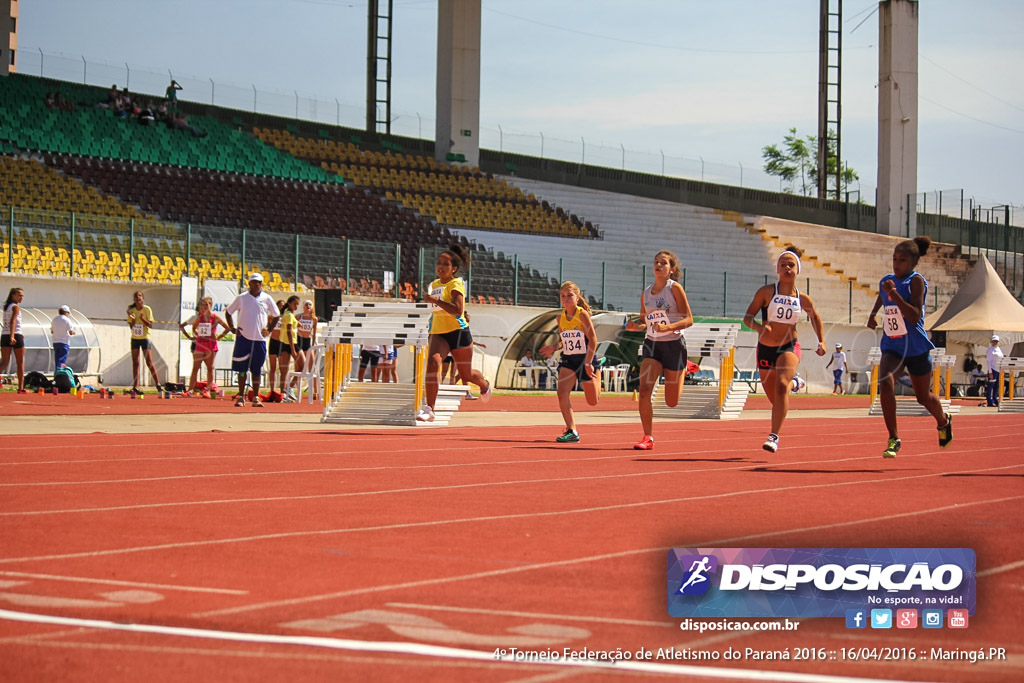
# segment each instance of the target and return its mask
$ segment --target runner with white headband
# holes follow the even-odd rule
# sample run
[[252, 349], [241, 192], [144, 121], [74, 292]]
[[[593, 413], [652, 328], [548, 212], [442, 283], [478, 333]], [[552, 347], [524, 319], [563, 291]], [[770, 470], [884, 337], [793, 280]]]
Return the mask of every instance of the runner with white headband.
[[[819, 356], [825, 356], [825, 337], [821, 321], [809, 296], [800, 293], [796, 285], [796, 278], [801, 269], [800, 250], [789, 246], [777, 259], [778, 282], [758, 289], [744, 316], [744, 324], [758, 333], [757, 362], [761, 383], [772, 406], [771, 431], [763, 445], [764, 450], [773, 453], [779, 448], [779, 434], [787, 414], [790, 388], [799, 363], [801, 351], [797, 336], [796, 326], [805, 311], [819, 340], [816, 352]], [[754, 315], [761, 312], [761, 322], [756, 321]]]

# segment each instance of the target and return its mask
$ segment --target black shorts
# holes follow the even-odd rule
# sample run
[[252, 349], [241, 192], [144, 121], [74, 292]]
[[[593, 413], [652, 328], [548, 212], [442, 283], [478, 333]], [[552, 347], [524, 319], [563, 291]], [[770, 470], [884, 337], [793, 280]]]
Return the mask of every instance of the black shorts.
[[364, 349], [360, 351], [360, 363], [361, 367], [369, 366], [372, 369], [378, 365], [380, 358], [380, 351]]
[[443, 365], [449, 365], [454, 362], [453, 358], [450, 354], [444, 358], [442, 362]]
[[299, 336], [297, 340], [296, 348], [300, 351], [306, 351], [312, 348], [312, 338]]
[[14, 334], [15, 339], [13, 345], [11, 342], [9, 333], [3, 333], [2, 338], [0, 341], [0, 347], [6, 348], [19, 349], [24, 348], [24, 336], [21, 334]]
[[456, 330], [446, 333], [432, 335], [440, 337], [445, 340], [448, 345], [450, 350], [455, 350], [467, 347], [473, 345], [473, 339], [470, 330], [468, 329]]
[[768, 346], [758, 343], [756, 355], [758, 369], [769, 371], [776, 369], [777, 360], [783, 353], [792, 353], [796, 354], [799, 360], [800, 354], [798, 341], [794, 339], [782, 345], [776, 347]]
[[138, 339], [131, 339], [131, 350], [140, 349], [144, 351], [149, 350], [150, 346], [150, 341], [148, 338]]
[[[579, 354], [565, 355], [563, 354], [558, 366], [559, 370], [559, 375], [562, 368], [568, 369], [574, 373], [579, 381], [587, 381], [593, 379], [586, 374], [584, 363], [587, 354]], [[600, 380], [599, 360], [595, 358], [590, 362], [595, 371], [594, 379]]]
[[906, 357], [894, 352], [887, 351], [882, 354], [883, 358], [887, 358], [901, 366], [912, 376], [926, 376], [932, 373], [932, 364], [930, 354], [928, 352], [914, 356]]
[[267, 353], [271, 356], [278, 356], [282, 351], [282, 344], [280, 339], [269, 338], [268, 350]]
[[644, 339], [642, 350], [642, 358], [649, 358], [656, 361], [662, 365], [663, 370], [674, 371], [681, 371], [686, 368], [687, 353], [684, 341], [681, 337], [677, 340], [670, 340], [658, 341], [647, 338]]

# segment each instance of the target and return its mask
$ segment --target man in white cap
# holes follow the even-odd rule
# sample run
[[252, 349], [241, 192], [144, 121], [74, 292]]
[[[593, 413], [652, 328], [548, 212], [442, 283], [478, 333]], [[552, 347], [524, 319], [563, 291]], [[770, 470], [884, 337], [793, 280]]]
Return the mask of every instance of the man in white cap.
[[845, 392], [842, 379], [844, 372], [848, 372], [847, 359], [841, 343], [835, 343], [835, 350], [832, 355], [829, 362], [826, 366], [826, 370], [835, 362], [837, 367], [833, 370], [834, 384], [833, 395], [841, 395]]
[[998, 407], [1000, 396], [1000, 389], [998, 385], [999, 375], [999, 366], [1004, 356], [1003, 352], [999, 347], [1000, 339], [998, 335], [993, 335], [990, 340], [990, 346], [986, 352], [988, 368], [988, 381], [986, 389], [986, 403], [987, 407]]
[[76, 334], [73, 322], [69, 317], [70, 309], [68, 305], [61, 305], [58, 310], [58, 314], [51, 322], [51, 333], [55, 364], [54, 368], [57, 369], [65, 365], [69, 354], [70, 337]]
[[[269, 334], [279, 316], [279, 312], [273, 298], [263, 291], [263, 276], [256, 271], [249, 276], [248, 290], [238, 296], [225, 310], [225, 317], [229, 328], [236, 335], [232, 360], [232, 370], [238, 374], [239, 393], [235, 403], [235, 407], [245, 407], [245, 395], [246, 373], [250, 374], [253, 393], [252, 407], [263, 407], [262, 401], [259, 396], [263, 365], [266, 359], [267, 347], [265, 339]], [[239, 313], [237, 326], [231, 316]]]

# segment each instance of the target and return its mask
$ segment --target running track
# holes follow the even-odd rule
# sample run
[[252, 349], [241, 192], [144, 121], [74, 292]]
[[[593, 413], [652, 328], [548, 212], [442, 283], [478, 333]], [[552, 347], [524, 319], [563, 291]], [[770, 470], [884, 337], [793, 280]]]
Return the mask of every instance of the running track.
[[[703, 674], [735, 679], [832, 681], [835, 677], [924, 681], [1018, 681], [1024, 677], [1020, 614], [1024, 608], [1024, 466], [1019, 443], [1024, 420], [1017, 415], [959, 416], [953, 446], [939, 450], [930, 420], [902, 418], [903, 452], [896, 461], [883, 461], [881, 419], [790, 419], [778, 454], [771, 456], [758, 449], [766, 426], [760, 421], [657, 423], [657, 450], [645, 453], [628, 449], [638, 434], [620, 426], [587, 426], [581, 444], [555, 447], [553, 427], [457, 428], [425, 430], [167, 434], [0, 437], [0, 680], [124, 681], [207, 680], [579, 681], [642, 678], [688, 680]], [[838, 619], [806, 620], [796, 633], [689, 633], [665, 613], [665, 552], [673, 546], [972, 547], [979, 557], [978, 611], [965, 631], [851, 631]], [[494, 649], [628, 651], [674, 647], [708, 651], [877, 646], [971, 648], [1007, 647], [1005, 662], [661, 661], [647, 670], [629, 663], [602, 668], [493, 660]]]

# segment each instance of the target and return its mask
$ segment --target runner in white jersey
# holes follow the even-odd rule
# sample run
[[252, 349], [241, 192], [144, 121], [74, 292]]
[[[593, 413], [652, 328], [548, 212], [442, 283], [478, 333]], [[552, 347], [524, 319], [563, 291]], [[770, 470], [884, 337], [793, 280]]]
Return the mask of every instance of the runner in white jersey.
[[670, 407], [676, 406], [681, 393], [687, 357], [682, 331], [694, 323], [684, 288], [676, 280], [681, 274], [675, 254], [662, 249], [654, 257], [654, 283], [644, 291], [641, 297], [641, 322], [630, 321], [625, 328], [630, 331], [646, 330], [646, 334], [642, 349], [639, 392], [639, 410], [644, 436], [633, 448], [640, 450], [650, 450], [655, 445], [652, 434], [653, 418], [652, 395], [660, 377], [665, 376], [665, 403]]
[[[819, 340], [816, 352], [819, 356], [825, 355], [825, 337], [820, 319], [809, 296], [800, 293], [796, 286], [796, 277], [801, 270], [800, 251], [791, 246], [778, 257], [776, 266], [778, 281], [775, 285], [766, 285], [759, 288], [746, 312], [743, 323], [758, 333], [757, 362], [762, 386], [772, 406], [772, 430], [763, 445], [764, 450], [775, 453], [779, 446], [779, 433], [787, 414], [790, 390], [800, 359], [800, 347], [797, 337], [796, 327], [805, 311]], [[761, 322], [756, 321], [754, 315], [761, 313]]]

